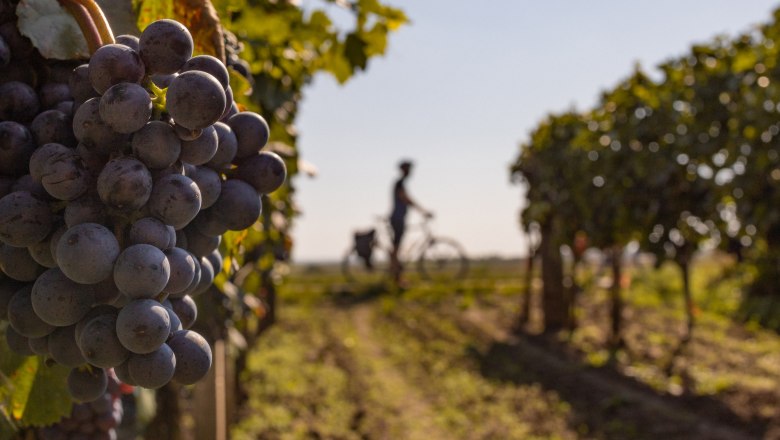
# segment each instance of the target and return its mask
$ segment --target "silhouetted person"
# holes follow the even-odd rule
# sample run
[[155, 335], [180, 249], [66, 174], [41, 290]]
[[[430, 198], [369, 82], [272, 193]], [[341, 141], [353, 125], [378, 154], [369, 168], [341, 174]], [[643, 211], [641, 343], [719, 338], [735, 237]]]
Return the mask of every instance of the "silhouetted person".
[[398, 257], [398, 254], [405, 230], [406, 223], [405, 221], [407, 213], [409, 207], [414, 207], [424, 215], [429, 217], [433, 214], [422, 208], [419, 204], [412, 200], [407, 191], [405, 186], [406, 180], [410, 175], [412, 166], [412, 162], [408, 160], [404, 160], [398, 164], [402, 176], [396, 182], [393, 188], [393, 205], [392, 212], [390, 216], [390, 222], [393, 232], [393, 247], [391, 251], [391, 273], [396, 284], [400, 284], [403, 267]]

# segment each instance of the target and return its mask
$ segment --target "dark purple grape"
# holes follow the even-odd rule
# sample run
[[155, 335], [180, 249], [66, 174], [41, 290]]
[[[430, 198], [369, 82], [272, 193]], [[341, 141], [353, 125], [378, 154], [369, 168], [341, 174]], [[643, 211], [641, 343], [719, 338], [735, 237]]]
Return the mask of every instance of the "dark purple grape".
[[187, 250], [188, 250], [197, 257], [203, 257], [209, 254], [218, 248], [221, 241], [221, 236], [210, 236], [202, 234], [194, 225], [190, 224], [184, 230], [187, 237]]
[[60, 269], [52, 268], [40, 275], [34, 284], [31, 295], [33, 308], [38, 316], [47, 323], [56, 326], [62, 327], [76, 324], [90, 311], [95, 300], [94, 292], [90, 286], [85, 286], [74, 282], [64, 275]]
[[134, 134], [131, 142], [133, 154], [147, 166], [152, 169], [162, 169], [173, 165], [178, 159], [181, 152], [181, 143], [172, 126], [167, 123], [160, 121], [151, 121]]
[[11, 327], [7, 327], [5, 331], [6, 342], [11, 351], [22, 356], [31, 356], [35, 355], [30, 346], [28, 338], [20, 334]]
[[129, 47], [138, 53], [139, 49], [139, 38], [133, 35], [124, 34], [115, 37], [115, 41], [117, 44], [121, 44]]
[[147, 244], [135, 244], [126, 248], [118, 257], [114, 267], [114, 280], [118, 289], [127, 296], [134, 299], [139, 298], [153, 298], [163, 291], [170, 278], [170, 265], [164, 253], [157, 247]]
[[128, 135], [115, 132], [100, 116], [99, 112], [100, 98], [90, 98], [77, 108], [73, 118], [73, 131], [77, 140], [82, 143], [90, 151], [102, 155], [108, 155], [123, 151], [127, 144], [129, 139]]
[[116, 332], [116, 328], [117, 316], [112, 314], [103, 314], [92, 319], [84, 326], [79, 335], [78, 340], [78, 344], [84, 357], [90, 364], [103, 368], [112, 368], [121, 365], [129, 357], [130, 353], [121, 343]]
[[133, 223], [128, 234], [127, 240], [129, 245], [138, 244], [149, 244], [163, 250], [170, 248], [175, 244], [175, 230], [170, 226], [153, 217], [146, 217], [140, 219]]
[[218, 147], [218, 136], [213, 126], [213, 125], [203, 128], [201, 135], [193, 141], [181, 141], [181, 153], [179, 159], [184, 162], [194, 165], [202, 165], [210, 161], [214, 156]]
[[183, 72], [194, 70], [205, 72], [213, 76], [222, 86], [226, 90], [229, 86], [229, 74], [227, 69], [219, 59], [209, 55], [199, 55], [189, 59], [180, 69]]
[[209, 236], [216, 236], [224, 234], [228, 229], [227, 225], [215, 215], [214, 211], [208, 208], [207, 210], [201, 211], [191, 223], [200, 233]]
[[173, 73], [171, 74], [159, 74], [151, 75], [151, 80], [158, 88], [163, 89], [167, 88], [169, 85], [171, 80], [178, 76], [178, 73]]
[[28, 129], [23, 125], [13, 121], [0, 121], [0, 173], [9, 176], [19, 176], [27, 173], [27, 166], [31, 156], [36, 148], [36, 144], [32, 135]]
[[12, 297], [8, 304], [8, 311], [7, 318], [11, 327], [24, 337], [31, 338], [36, 338], [45, 336], [51, 333], [55, 330], [55, 326], [49, 324], [42, 320], [34, 311], [31, 294], [32, 294], [32, 285], [27, 285], [16, 292]]
[[63, 273], [69, 278], [78, 283], [85, 284], [95, 284], [109, 277], [113, 271], [113, 267], [120, 250], [118, 242], [113, 233], [104, 226], [93, 223], [82, 223], [68, 229], [62, 236], [58, 242], [55, 257]]
[[176, 367], [176, 358], [173, 351], [168, 345], [163, 343], [159, 348], [147, 354], [135, 354], [130, 357], [128, 361], [128, 367], [129, 373], [133, 380], [141, 387], [152, 389], [156, 389], [161, 387], [171, 381], [174, 376]]
[[152, 177], [150, 171], [138, 160], [129, 156], [114, 159], [108, 162], [98, 177], [97, 184], [98, 193], [102, 201], [109, 206], [125, 211], [133, 211], [142, 207], [149, 199], [152, 189]]
[[214, 77], [204, 72], [190, 71], [181, 74], [172, 80], [167, 90], [166, 99], [167, 110], [177, 124], [190, 129], [202, 129], [211, 125], [218, 121], [222, 114], [226, 104], [224, 89]]
[[57, 199], [67, 201], [74, 200], [85, 192], [90, 185], [90, 176], [79, 157], [74, 150], [68, 149], [68, 152], [56, 153], [51, 155], [45, 160], [44, 160], [40, 169], [41, 175], [41, 183], [48, 194]]
[[192, 179], [197, 185], [201, 193], [202, 201], [201, 209], [207, 209], [215, 203], [219, 196], [222, 186], [222, 180], [219, 174], [215, 171], [213, 169], [202, 166], [197, 166], [185, 171], [186, 175]]
[[45, 110], [54, 108], [60, 102], [73, 100], [69, 85], [63, 82], [49, 82], [42, 85], [38, 93], [41, 108]]
[[195, 182], [183, 175], [172, 174], [160, 178], [154, 185], [148, 204], [151, 214], [167, 224], [172, 225], [175, 229], [180, 229], [187, 225], [197, 214], [201, 207], [201, 193]]
[[30, 130], [37, 145], [41, 146], [51, 143], [57, 143], [62, 144], [72, 149], [78, 144], [72, 130], [72, 121], [71, 117], [60, 111], [55, 109], [51, 109], [38, 114], [33, 120], [30, 126]]
[[188, 294], [180, 298], [174, 298], [170, 299], [171, 308], [180, 319], [183, 329], [190, 329], [194, 323], [197, 317], [197, 306], [193, 299]]
[[237, 140], [237, 149], [236, 158], [243, 158], [252, 156], [258, 153], [267, 143], [270, 133], [268, 125], [264, 118], [258, 114], [253, 112], [241, 112], [227, 119], [227, 125], [231, 128], [235, 135]]
[[98, 49], [92, 56], [89, 63], [89, 79], [94, 89], [99, 93], [104, 93], [112, 86], [121, 82], [140, 83], [144, 76], [145, 72], [144, 66], [138, 53], [125, 45], [119, 44], [106, 44]]
[[176, 247], [164, 251], [169, 262], [170, 268], [170, 277], [167, 285], [165, 286], [164, 291], [170, 294], [174, 294], [182, 292], [190, 286], [195, 275], [196, 265], [196, 261], [194, 256], [183, 249]]
[[96, 223], [100, 224], [105, 223], [107, 216], [105, 206], [95, 194], [89, 193], [71, 201], [66, 207], [64, 213], [64, 219], [67, 226], [72, 227], [79, 224], [86, 223]]
[[69, 88], [75, 102], [80, 104], [94, 97], [99, 97], [98, 92], [93, 88], [89, 78], [89, 68], [88, 64], [82, 64], [74, 69], [69, 79]]
[[85, 364], [86, 362], [75, 340], [75, 325], [65, 327], [58, 327], [50, 334], [48, 342], [50, 355], [57, 363], [70, 368], [74, 368]]
[[258, 154], [245, 159], [240, 163], [236, 171], [236, 177], [252, 185], [259, 194], [268, 194], [276, 190], [284, 183], [287, 173], [286, 166], [283, 159], [274, 152], [263, 151]]
[[205, 292], [213, 283], [215, 276], [215, 272], [209, 260], [203, 257], [199, 259], [201, 270], [201, 274], [199, 282], [197, 286], [193, 290], [188, 292], [188, 294], [194, 296], [199, 295]]
[[37, 95], [34, 89], [25, 83], [17, 81], [12, 81], [0, 85], [0, 120], [18, 122], [24, 124], [30, 123], [38, 113], [40, 106]]
[[9, 245], [19, 247], [24, 247], [32, 245], [46, 238], [52, 227], [53, 217], [48, 204], [34, 197], [31, 193], [24, 191], [17, 191], [9, 194], [0, 199], [0, 240]]
[[115, 132], [129, 134], [138, 131], [150, 120], [152, 113], [152, 104], [150, 94], [139, 84], [122, 82], [111, 86], [100, 99], [99, 110], [101, 117]]
[[84, 402], [89, 402], [97, 399], [105, 393], [108, 385], [108, 378], [105, 371], [101, 368], [86, 367], [84, 368], [73, 368], [67, 378], [69, 392], [75, 401]]
[[58, 266], [51, 252], [51, 242], [50, 244], [51, 235], [46, 239], [27, 247], [27, 249], [32, 259], [40, 265], [47, 268], [53, 268]]
[[32, 338], [28, 339], [28, 343], [30, 348], [36, 355], [45, 356], [49, 356], [48, 335], [42, 337], [36, 338]]
[[216, 153], [206, 165], [209, 167], [218, 171], [223, 171], [229, 169], [237, 151], [237, 139], [231, 128], [226, 124], [222, 122], [216, 122], [213, 126], [217, 132], [218, 138], [218, 147]]
[[27, 174], [19, 177], [14, 184], [12, 188], [12, 192], [23, 191], [28, 192], [38, 199], [47, 201], [51, 199], [51, 197], [40, 182], [35, 182], [31, 175]]
[[0, 244], [0, 269], [10, 278], [19, 281], [27, 282], [35, 280], [38, 275], [42, 273], [45, 269], [34, 260], [26, 248], [13, 247], [6, 244]]
[[221, 193], [217, 201], [212, 208], [214, 215], [226, 225], [229, 230], [234, 230], [238, 231], [246, 229], [256, 222], [260, 215], [262, 207], [260, 198], [254, 188], [245, 182], [237, 179], [229, 179], [223, 183]]
[[187, 330], [182, 330], [175, 333], [167, 343], [173, 352], [176, 358], [176, 368], [174, 376], [174, 380], [180, 384], [189, 385], [193, 384], [205, 377], [212, 365], [212, 353], [208, 342], [199, 334], [193, 331]]
[[169, 19], [162, 19], [149, 24], [142, 32], [139, 41], [139, 52], [149, 74], [171, 74], [181, 69], [185, 62], [191, 58], [194, 46], [193, 39], [186, 27], [180, 23]]
[[159, 302], [149, 299], [138, 299], [130, 302], [120, 310], [117, 320], [117, 335], [123, 346], [133, 353], [141, 354], [150, 353], [158, 349], [170, 335], [170, 319], [166, 310]]

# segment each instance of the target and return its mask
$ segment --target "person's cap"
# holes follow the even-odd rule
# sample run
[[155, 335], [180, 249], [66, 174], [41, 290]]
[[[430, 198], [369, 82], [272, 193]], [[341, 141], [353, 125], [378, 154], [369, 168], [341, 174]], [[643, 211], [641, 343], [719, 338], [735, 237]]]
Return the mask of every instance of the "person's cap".
[[402, 160], [398, 165], [400, 169], [405, 170], [407, 170], [411, 168], [413, 164], [414, 163], [410, 160]]

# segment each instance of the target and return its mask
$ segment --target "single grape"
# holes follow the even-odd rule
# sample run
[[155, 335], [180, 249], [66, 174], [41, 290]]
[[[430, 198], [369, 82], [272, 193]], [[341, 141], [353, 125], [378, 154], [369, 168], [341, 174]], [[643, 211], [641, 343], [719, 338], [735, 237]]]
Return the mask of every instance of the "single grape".
[[252, 112], [241, 112], [234, 115], [227, 120], [227, 125], [231, 128], [235, 135], [237, 140], [237, 149], [236, 158], [243, 158], [252, 156], [258, 153], [266, 144], [269, 138], [270, 131], [267, 123], [263, 117], [256, 113]]
[[44, 173], [43, 169], [45, 164], [51, 159], [63, 156], [69, 156], [76, 155], [74, 150], [58, 143], [47, 143], [34, 151], [29, 160], [29, 171], [34, 181], [41, 182]]
[[69, 101], [73, 99], [69, 85], [64, 82], [47, 82], [41, 86], [38, 92], [39, 100], [42, 109], [45, 110], [54, 108], [59, 103], [65, 101]]
[[12, 192], [23, 191], [28, 192], [38, 199], [47, 201], [51, 199], [51, 197], [41, 183], [35, 182], [31, 175], [27, 174], [18, 178], [12, 187]]
[[92, 54], [89, 64], [88, 72], [90, 81], [94, 89], [99, 93], [103, 94], [113, 85], [123, 82], [136, 83], [140, 83], [144, 76], [145, 72], [144, 66], [138, 53], [125, 45], [119, 44], [107, 44], [102, 46]]
[[213, 283], [215, 275], [215, 272], [209, 260], [203, 257], [199, 259], [201, 270], [201, 275], [200, 280], [198, 284], [192, 291], [188, 292], [189, 295], [199, 295], [205, 292]]
[[142, 207], [149, 199], [152, 189], [152, 177], [150, 171], [138, 160], [129, 156], [116, 158], [108, 162], [98, 177], [97, 184], [98, 193], [102, 201], [112, 207], [125, 211], [133, 211]]
[[254, 188], [245, 182], [237, 179], [230, 179], [223, 182], [222, 189], [219, 197], [212, 208], [214, 215], [226, 225], [228, 229], [237, 231], [247, 229], [257, 220], [260, 215], [262, 207], [260, 198]]
[[55, 257], [63, 273], [69, 278], [78, 283], [85, 284], [95, 284], [110, 276], [113, 271], [113, 267], [120, 250], [118, 242], [112, 232], [102, 225], [91, 223], [82, 223], [68, 229], [62, 236], [58, 242]]
[[90, 150], [90, 148], [83, 143], [79, 143], [75, 149], [76, 153], [81, 157], [86, 169], [94, 176], [98, 175], [102, 170], [109, 159], [108, 156], [96, 151]]
[[84, 328], [94, 319], [104, 315], [111, 315], [116, 317], [118, 313], [118, 309], [112, 306], [104, 304], [94, 306], [75, 326], [74, 331], [74, 338], [77, 343], [80, 339]]
[[22, 124], [12, 121], [0, 121], [0, 174], [11, 176], [19, 176], [27, 173], [27, 168], [29, 160], [36, 148], [36, 144], [32, 135], [28, 129]]
[[181, 142], [170, 124], [160, 121], [151, 121], [134, 134], [131, 142], [133, 154], [147, 166], [152, 169], [162, 169], [173, 165], [178, 159], [181, 152]]
[[38, 114], [33, 120], [30, 126], [30, 130], [37, 145], [41, 146], [51, 143], [57, 143], [62, 144], [72, 149], [78, 144], [72, 130], [72, 118], [61, 111], [55, 109], [51, 109]]
[[32, 294], [32, 286], [28, 285], [23, 287], [14, 294], [8, 304], [8, 311], [7, 318], [11, 327], [24, 337], [31, 338], [36, 338], [46, 336], [55, 330], [55, 326], [49, 324], [42, 320], [34, 311], [31, 294]]
[[240, 163], [236, 171], [236, 177], [252, 185], [259, 194], [268, 194], [279, 188], [285, 181], [287, 174], [286, 166], [284, 161], [280, 156], [273, 152], [262, 151], [258, 154], [245, 159]]
[[158, 88], [163, 89], [167, 88], [169, 85], [171, 80], [178, 76], [177, 72], [170, 74], [157, 74], [151, 75], [151, 80]]
[[158, 248], [148, 244], [135, 244], [126, 248], [118, 257], [114, 267], [114, 278], [117, 288], [130, 298], [154, 298], [162, 291], [170, 279], [170, 265], [164, 253]]
[[158, 349], [168, 337], [170, 332], [170, 319], [166, 310], [159, 302], [149, 299], [138, 299], [130, 302], [120, 310], [117, 321], [117, 335], [123, 346], [132, 352], [140, 354], [150, 353]]
[[34, 89], [25, 83], [17, 81], [11, 81], [0, 85], [0, 120], [18, 122], [24, 124], [30, 123], [37, 114], [40, 108], [38, 97]]
[[46, 238], [52, 227], [53, 217], [48, 204], [34, 197], [29, 191], [15, 191], [0, 199], [0, 240], [9, 245], [19, 247], [24, 247], [32, 245]]
[[48, 344], [51, 357], [58, 363], [64, 366], [71, 368], [79, 367], [87, 362], [81, 352], [75, 339], [75, 325], [65, 327], [57, 327], [49, 336]]
[[73, 131], [76, 138], [79, 142], [83, 143], [88, 150], [101, 155], [108, 155], [123, 151], [127, 144], [129, 139], [129, 135], [115, 132], [100, 116], [99, 110], [100, 98], [90, 98], [77, 108], [73, 118]]
[[209, 254], [218, 248], [221, 241], [221, 236], [210, 236], [202, 234], [194, 225], [191, 224], [183, 229], [187, 237], [187, 249], [197, 257], [203, 257]]
[[222, 180], [219, 174], [215, 171], [213, 169], [202, 166], [197, 166], [186, 170], [186, 176], [191, 178], [197, 185], [201, 193], [202, 199], [202, 204], [201, 209], [207, 209], [215, 203], [219, 196], [222, 186]]
[[211, 208], [200, 212], [192, 222], [191, 224], [202, 234], [208, 236], [216, 236], [224, 234], [228, 229], [227, 225], [215, 215], [215, 213]]
[[152, 113], [152, 104], [150, 94], [139, 84], [122, 82], [111, 86], [100, 99], [99, 110], [101, 117], [115, 132], [129, 134], [138, 131], [150, 120]]
[[112, 275], [100, 282], [94, 285], [95, 300], [95, 304], [104, 304], [106, 305], [115, 303], [120, 297], [124, 297], [117, 287]]
[[[53, 229], [51, 233], [48, 238], [50, 247], [50, 252], [56, 264], [57, 261], [57, 255], [56, 253], [60, 238], [64, 235], [68, 228], [65, 224], [57, 224]], [[59, 264], [56, 265], [59, 266]]]
[[164, 251], [170, 266], [170, 275], [169, 280], [163, 291], [172, 294], [180, 293], [189, 287], [192, 282], [195, 275], [195, 270], [196, 262], [194, 257], [188, 252], [183, 249], [177, 247], [173, 247]]
[[149, 24], [142, 32], [139, 41], [139, 52], [149, 74], [171, 74], [180, 70], [187, 60], [191, 59], [194, 46], [193, 39], [186, 27], [176, 21], [168, 19], [162, 19]]
[[209, 55], [199, 55], [189, 59], [180, 69], [183, 72], [194, 70], [208, 73], [214, 77], [222, 86], [226, 90], [229, 86], [229, 74], [227, 69], [219, 59]]
[[89, 64], [82, 64], [74, 69], [69, 79], [69, 88], [75, 102], [80, 104], [94, 97], [99, 97], [98, 93], [92, 86], [92, 84], [89, 79]]
[[37, 338], [29, 338], [28, 343], [30, 348], [36, 355], [45, 356], [49, 356], [48, 335]]
[[78, 323], [90, 310], [95, 300], [94, 292], [90, 286], [81, 285], [74, 282], [64, 275], [60, 269], [52, 268], [40, 275], [34, 284], [31, 295], [33, 308], [38, 316], [47, 323], [56, 326], [62, 327]]
[[200, 136], [193, 141], [181, 141], [181, 153], [179, 159], [184, 162], [194, 165], [202, 165], [210, 161], [216, 153], [218, 146], [218, 136], [213, 126], [213, 125], [203, 128]]
[[203, 131], [201, 128], [195, 129], [190, 129], [178, 124], [174, 120], [173, 126], [176, 134], [178, 138], [182, 141], [191, 141], [195, 140], [200, 137]]
[[6, 342], [10, 350], [15, 353], [22, 356], [31, 356], [35, 355], [30, 346], [28, 338], [20, 334], [11, 327], [6, 327], [5, 332]]
[[41, 168], [41, 182], [48, 194], [57, 199], [68, 201], [73, 200], [78, 197], [86, 191], [90, 184], [90, 177], [81, 160], [74, 151], [69, 149], [68, 153], [59, 154], [55, 154], [46, 159]]
[[221, 254], [218, 249], [217, 249], [212, 252], [205, 257], [211, 263], [213, 268], [214, 268], [215, 274], [221, 272], [223, 267], [223, 258]]
[[27, 282], [35, 280], [37, 276], [43, 272], [45, 269], [34, 260], [26, 248], [13, 247], [6, 244], [0, 244], [0, 269], [10, 278], [19, 281]]
[[197, 317], [197, 306], [194, 300], [188, 294], [180, 298], [174, 298], [170, 299], [171, 307], [179, 318], [181, 322], [183, 329], [190, 329], [195, 322]]
[[171, 381], [174, 376], [176, 367], [176, 358], [173, 351], [168, 345], [163, 343], [159, 348], [147, 354], [137, 354], [131, 355], [128, 361], [128, 370], [131, 377], [139, 386], [151, 389], [156, 389], [161, 387]]
[[64, 219], [67, 226], [72, 227], [79, 224], [86, 223], [96, 223], [101, 224], [106, 222], [107, 216], [105, 205], [101, 201], [95, 194], [89, 193], [69, 202], [64, 211]]
[[128, 359], [130, 353], [121, 343], [116, 332], [116, 328], [117, 316], [112, 314], [104, 314], [91, 319], [83, 328], [78, 339], [78, 344], [84, 357], [90, 364], [103, 368], [112, 368], [120, 365]]
[[51, 234], [47, 238], [37, 243], [27, 247], [27, 249], [32, 259], [40, 265], [46, 268], [53, 268], [58, 266], [51, 252], [51, 244], [50, 242]]
[[172, 174], [160, 178], [154, 185], [148, 204], [151, 214], [167, 224], [172, 225], [175, 229], [180, 229], [187, 225], [197, 214], [201, 207], [201, 193], [195, 182], [183, 175]]
[[178, 124], [190, 129], [202, 129], [218, 121], [222, 114], [226, 104], [224, 89], [214, 77], [204, 72], [196, 71], [183, 72], [170, 82], [166, 96], [167, 109], [169, 113]]
[[218, 171], [223, 171], [229, 169], [237, 151], [237, 139], [231, 128], [226, 124], [222, 122], [216, 122], [213, 126], [218, 136], [218, 147], [216, 152], [210, 161], [206, 165], [209, 167]]
[[175, 244], [175, 230], [170, 226], [153, 217], [146, 217], [138, 220], [132, 224], [127, 238], [130, 245], [143, 243], [151, 245], [163, 250], [170, 248]]
[[108, 385], [108, 378], [105, 371], [101, 368], [85, 367], [87, 368], [73, 368], [67, 378], [69, 392], [75, 401], [84, 402], [89, 402], [97, 399], [105, 393]]
[[174, 380], [180, 384], [189, 385], [193, 384], [205, 377], [212, 365], [212, 353], [208, 342], [199, 334], [193, 331], [187, 330], [182, 330], [175, 333], [167, 343], [175, 355], [176, 361], [176, 367], [174, 376]]
[[171, 292], [170, 294], [170, 298], [180, 298], [187, 295], [194, 295], [196, 290], [201, 282], [202, 270], [200, 262], [200, 259], [189, 253], [194, 263], [194, 275], [190, 283], [183, 291], [175, 293]]
[[139, 51], [139, 38], [133, 35], [124, 34], [115, 37], [115, 41], [117, 44], [121, 44], [131, 48], [132, 49], [137, 52]]

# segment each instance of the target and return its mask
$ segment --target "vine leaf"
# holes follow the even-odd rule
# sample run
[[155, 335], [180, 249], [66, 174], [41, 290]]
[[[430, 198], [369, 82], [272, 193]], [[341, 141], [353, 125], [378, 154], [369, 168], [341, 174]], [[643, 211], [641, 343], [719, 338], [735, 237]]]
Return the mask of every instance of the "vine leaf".
[[58, 365], [49, 366], [45, 365], [41, 357], [23, 357], [12, 353], [3, 340], [0, 346], [0, 359], [4, 359], [0, 366], [0, 379], [2, 383], [0, 390], [0, 408], [15, 421], [22, 426], [41, 426], [51, 424], [70, 414], [72, 401], [67, 390], [66, 382], [69, 369]]
[[21, 0], [17, 6], [18, 25], [20, 32], [31, 40], [33, 44], [45, 58], [65, 60], [72, 59], [84, 59], [90, 57], [86, 41], [78, 25], [73, 17], [54, 0]]

